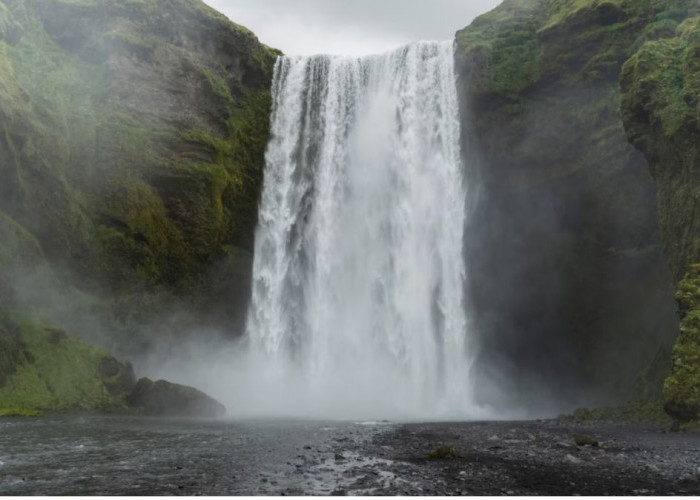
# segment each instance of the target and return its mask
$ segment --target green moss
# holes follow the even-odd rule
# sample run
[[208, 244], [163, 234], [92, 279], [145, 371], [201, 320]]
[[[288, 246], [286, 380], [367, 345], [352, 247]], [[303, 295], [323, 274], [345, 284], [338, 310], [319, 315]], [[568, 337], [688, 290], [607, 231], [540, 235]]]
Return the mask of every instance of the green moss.
[[[0, 0], [0, 307], [21, 307], [39, 311], [46, 324], [58, 325], [111, 349], [142, 351], [159, 334], [170, 336], [216, 316], [219, 327], [231, 329], [232, 300], [213, 289], [208, 280], [229, 246], [252, 249], [269, 123], [271, 76], [277, 52], [260, 44], [253, 34], [197, 0]], [[25, 365], [20, 384], [39, 386], [34, 368]], [[239, 296], [248, 283], [237, 276], [230, 288]]]
[[655, 401], [632, 401], [621, 407], [610, 407], [590, 408], [577, 409], [571, 416], [561, 417], [566, 420], [571, 420], [582, 423], [597, 422], [635, 423], [650, 423], [671, 428], [673, 421], [664, 410], [663, 402], [659, 400]]
[[[202, 281], [227, 244], [252, 246], [269, 120], [269, 85], [276, 52], [260, 44], [253, 34], [196, 0], [27, 0], [7, 9], [7, 2], [0, 2], [0, 24], [14, 23], [20, 31], [8, 44], [0, 35], [0, 215], [0, 259], [0, 266], [13, 273], [8, 261], [17, 257], [19, 242], [35, 240], [36, 252], [61, 270], [60, 277], [93, 297], [84, 304], [101, 303], [99, 314], [112, 323], [110, 308], [137, 294], [145, 302], [170, 302], [174, 294], [187, 301], [201, 292]], [[227, 63], [240, 68], [245, 79], [227, 69]], [[124, 76], [136, 74], [144, 76], [143, 81]]]
[[0, 325], [0, 388], [6, 385], [8, 379], [15, 371], [18, 365], [26, 360], [26, 356], [23, 345], [19, 339], [9, 331], [4, 326]]
[[559, 25], [570, 22], [585, 13], [594, 11], [599, 13], [598, 20], [604, 23], [609, 24], [617, 21], [619, 16], [625, 7], [629, 5], [629, 0], [551, 0], [549, 3], [549, 18], [541, 29], [543, 32], [551, 29]]
[[4, 266], [18, 265], [22, 263], [36, 263], [43, 258], [43, 253], [39, 244], [35, 237], [13, 219], [1, 212], [0, 213], [0, 269]]
[[466, 52], [465, 56], [474, 59], [486, 70], [485, 74], [479, 76], [484, 79], [478, 83], [493, 92], [503, 93], [513, 96], [535, 82], [541, 75], [540, 65], [541, 47], [536, 31], [538, 27], [538, 19], [535, 15], [539, 10], [530, 2], [506, 1], [495, 10], [475, 20], [470, 27], [458, 32], [456, 39], [459, 47]]
[[110, 43], [115, 42], [124, 46], [131, 55], [135, 55], [140, 58], [149, 61], [151, 60], [158, 45], [158, 40], [155, 36], [138, 32], [133, 30], [128, 27], [118, 27], [113, 30], [105, 34], [105, 42]]
[[[500, 275], [505, 282], [556, 273], [554, 289], [544, 284], [536, 293], [549, 299], [538, 301], [537, 312], [522, 310], [520, 304], [511, 304], [513, 311], [504, 310], [503, 324], [517, 324], [546, 346], [561, 334], [574, 346], [576, 376], [595, 391], [609, 391], [610, 399], [628, 400], [637, 388], [647, 397], [659, 397], [666, 372], [664, 362], [647, 370], [657, 353], [671, 351], [674, 333], [671, 286], [664, 275], [657, 234], [653, 184], [642, 156], [631, 148], [620, 118], [620, 71], [625, 61], [647, 40], [666, 37], [698, 2], [653, 0], [505, 0], [496, 8], [457, 33], [456, 64], [462, 112], [471, 116], [463, 122], [467, 151], [478, 151], [467, 174], [476, 175], [488, 193], [478, 217], [485, 229], [500, 224], [517, 228], [516, 236], [510, 236], [513, 264], [487, 255], [474, 265], [483, 275]], [[482, 302], [498, 309], [505, 301], [488, 279], [473, 285], [484, 290]], [[502, 255], [502, 238], [477, 244], [480, 252]], [[638, 385], [637, 375], [643, 371], [644, 387]], [[687, 193], [686, 202], [694, 195]]]
[[621, 77], [623, 118], [629, 140], [646, 155], [656, 182], [659, 202], [659, 218], [665, 255], [678, 284], [676, 298], [680, 306], [682, 319], [678, 338], [672, 354], [672, 370], [664, 384], [663, 392], [666, 411], [682, 423], [700, 419], [700, 266], [692, 264], [700, 259], [700, 222], [697, 217], [697, 195], [699, 187], [696, 174], [700, 159], [700, 149], [697, 144], [700, 85], [700, 66], [697, 55], [700, 51], [700, 17], [692, 17], [682, 22], [678, 27], [674, 38], [645, 43], [625, 65]]
[[667, 411], [673, 416], [682, 421], [700, 420], [700, 270], [696, 267], [680, 282], [676, 296], [684, 316], [681, 323], [680, 334], [672, 354], [672, 371], [664, 384], [664, 398]]
[[98, 373], [100, 363], [109, 353], [87, 345], [69, 335], [36, 322], [24, 315], [16, 313], [3, 313], [0, 319], [3, 324], [10, 325], [19, 332], [22, 343], [27, 354], [25, 361], [18, 363], [4, 386], [0, 388], [0, 410], [4, 413], [30, 413], [51, 410], [86, 409], [95, 410], [124, 407], [125, 401], [110, 395]]
[[199, 66], [199, 70], [205, 78], [212, 92], [222, 101], [223, 105], [229, 108], [234, 105], [235, 101], [231, 93], [231, 90], [224, 79], [224, 78], [216, 74], [207, 68]]
[[36, 410], [21, 409], [7, 408], [0, 408], [0, 417], [34, 417], [41, 416], [43, 412]]

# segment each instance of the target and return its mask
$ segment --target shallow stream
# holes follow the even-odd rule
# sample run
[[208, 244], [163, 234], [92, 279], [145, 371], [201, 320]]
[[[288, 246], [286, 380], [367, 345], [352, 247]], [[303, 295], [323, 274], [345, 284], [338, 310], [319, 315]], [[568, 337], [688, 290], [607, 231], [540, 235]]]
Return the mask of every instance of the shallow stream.
[[0, 419], [0, 495], [119, 495], [204, 494], [208, 495], [305, 494], [330, 494], [343, 486], [346, 469], [364, 465], [376, 468], [380, 464], [353, 451], [360, 444], [393, 426], [380, 423], [341, 423], [286, 421], [211, 421], [128, 417], [58, 416], [26, 419]]

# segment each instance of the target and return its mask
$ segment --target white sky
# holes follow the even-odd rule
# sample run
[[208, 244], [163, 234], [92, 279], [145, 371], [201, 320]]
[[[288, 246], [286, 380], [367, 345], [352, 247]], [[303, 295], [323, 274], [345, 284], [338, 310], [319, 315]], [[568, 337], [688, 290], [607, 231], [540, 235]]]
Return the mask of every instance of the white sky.
[[385, 52], [416, 40], [450, 40], [456, 31], [468, 25], [474, 18], [498, 5], [502, 0], [203, 0], [208, 4], [227, 15], [231, 20], [252, 30], [262, 42], [289, 55], [333, 54], [352, 55], [361, 55]]

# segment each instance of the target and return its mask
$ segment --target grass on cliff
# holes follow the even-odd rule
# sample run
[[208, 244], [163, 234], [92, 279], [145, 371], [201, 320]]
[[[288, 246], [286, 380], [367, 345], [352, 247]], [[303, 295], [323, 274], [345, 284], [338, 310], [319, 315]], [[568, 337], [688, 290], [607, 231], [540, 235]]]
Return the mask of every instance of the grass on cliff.
[[626, 424], [649, 424], [658, 425], [667, 428], [671, 428], [674, 423], [673, 419], [665, 412], [662, 401], [632, 401], [620, 407], [583, 408], [575, 410], [571, 415], [560, 417], [565, 420], [570, 420], [581, 423], [598, 422], [610, 422]]
[[[696, 1], [665, 0], [506, 0], [494, 10], [477, 18], [470, 26], [458, 32], [456, 37], [461, 56], [476, 61], [476, 65], [486, 69], [485, 74], [479, 75], [473, 85], [518, 101], [522, 93], [553, 71], [567, 74], [575, 80], [600, 78], [602, 74], [618, 72], [623, 62], [633, 54], [645, 41], [673, 36], [679, 21], [686, 17]], [[587, 54], [588, 60], [571, 64], [562, 58], [594, 45], [602, 48], [600, 52]], [[566, 42], [552, 45], [546, 41], [553, 37], [565, 37]]]
[[109, 353], [83, 343], [61, 330], [51, 328], [34, 321], [24, 314], [4, 312], [0, 314], [0, 325], [19, 332], [25, 355], [24, 361], [16, 363], [13, 371], [0, 389], [0, 414], [35, 414], [41, 411], [82, 409], [89, 410], [104, 410], [124, 407], [124, 402], [109, 395], [98, 373], [98, 366], [104, 358], [109, 357]]
[[[276, 52], [258, 43], [252, 34], [198, 0], [29, 0], [11, 3], [0, 0], [0, 236], [11, 236], [0, 240], [0, 277], [14, 272], [18, 250], [35, 244], [40, 258], [55, 266], [60, 277], [90, 296], [81, 309], [100, 303], [98, 315], [126, 345], [161, 310], [152, 304], [170, 304], [173, 295], [208, 303], [221, 298], [204, 296], [202, 283], [212, 264], [226, 255], [226, 246], [252, 247], [271, 103], [268, 85]], [[166, 96], [173, 84], [162, 72], [163, 66], [182, 68], [184, 85], [191, 94], [181, 98], [179, 88], [174, 100], [189, 99], [188, 106], [175, 106], [174, 112], [135, 97], [145, 86]], [[220, 43], [230, 43], [235, 57], [240, 57], [245, 83], [223, 66]], [[143, 75], [154, 69], [154, 81], [133, 84], [119, 77], [123, 65], [130, 70], [135, 64]], [[136, 311], [124, 314], [124, 303], [131, 304]], [[12, 39], [4, 37], [12, 27]]]

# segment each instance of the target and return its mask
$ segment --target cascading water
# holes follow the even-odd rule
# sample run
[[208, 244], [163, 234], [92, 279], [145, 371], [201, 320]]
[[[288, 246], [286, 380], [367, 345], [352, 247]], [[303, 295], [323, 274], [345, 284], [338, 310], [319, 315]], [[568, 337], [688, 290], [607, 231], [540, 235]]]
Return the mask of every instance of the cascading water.
[[272, 136], [267, 151], [264, 189], [255, 247], [254, 286], [247, 333], [252, 354], [263, 372], [257, 402], [267, 409], [322, 416], [339, 415], [354, 418], [428, 418], [470, 415], [475, 411], [470, 373], [472, 353], [463, 293], [465, 273], [462, 251], [465, 220], [465, 192], [460, 159], [460, 129], [451, 43], [420, 42], [386, 55], [360, 58], [330, 57], [281, 57], [276, 63], [273, 88]]

